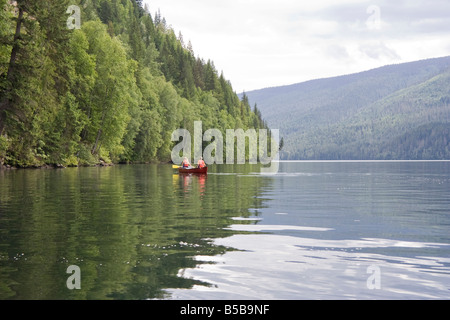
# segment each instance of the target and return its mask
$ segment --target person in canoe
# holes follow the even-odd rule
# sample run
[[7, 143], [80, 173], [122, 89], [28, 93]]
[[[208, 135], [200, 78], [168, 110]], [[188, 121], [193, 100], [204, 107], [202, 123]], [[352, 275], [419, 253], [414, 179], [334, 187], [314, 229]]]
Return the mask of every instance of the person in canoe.
[[201, 169], [202, 168], [206, 167], [206, 165], [202, 157], [200, 157], [199, 161], [198, 159], [197, 167]]
[[179, 173], [198, 174], [206, 174], [208, 169], [208, 168], [203, 160], [203, 158], [200, 158], [198, 162], [196, 167], [192, 166], [189, 162], [187, 158], [184, 158], [180, 167], [178, 167], [178, 171]]
[[185, 168], [190, 168], [191, 166], [188, 159], [186, 158], [188, 157], [184, 157], [183, 161], [182, 162], [182, 167]]

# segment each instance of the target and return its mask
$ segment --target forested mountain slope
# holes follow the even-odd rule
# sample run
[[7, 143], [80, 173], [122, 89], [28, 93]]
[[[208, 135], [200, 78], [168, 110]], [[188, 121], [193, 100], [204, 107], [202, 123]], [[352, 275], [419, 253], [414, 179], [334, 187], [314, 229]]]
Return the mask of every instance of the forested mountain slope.
[[[88, 165], [103, 162], [131, 162], [168, 161], [174, 144], [171, 140], [171, 133], [178, 128], [193, 130], [193, 121], [203, 121], [203, 129], [216, 128], [222, 131], [232, 128], [264, 128], [264, 121], [250, 109], [247, 99], [239, 99], [228, 80], [216, 70], [212, 60], [205, 60], [195, 55], [192, 45], [184, 42], [181, 32], [178, 36], [159, 13], [150, 14], [158, 8], [144, 8], [140, 0], [0, 0], [0, 163], [19, 167], [40, 166], [46, 164], [73, 165]], [[77, 7], [80, 14], [80, 29], [72, 27], [77, 18]]]
[[450, 113], [450, 56], [384, 67], [356, 74], [331, 78], [315, 80], [289, 86], [263, 89], [246, 93], [251, 104], [257, 104], [256, 111], [263, 116], [271, 128], [278, 128], [284, 140], [284, 145], [281, 157], [287, 159], [450, 159], [449, 141]]

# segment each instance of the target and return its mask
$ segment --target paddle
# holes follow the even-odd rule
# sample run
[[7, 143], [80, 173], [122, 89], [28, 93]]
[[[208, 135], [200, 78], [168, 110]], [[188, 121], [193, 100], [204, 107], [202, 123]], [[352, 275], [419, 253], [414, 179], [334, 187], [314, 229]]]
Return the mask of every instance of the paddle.
[[172, 165], [173, 170], [174, 169], [177, 169], [181, 167], [177, 165]]

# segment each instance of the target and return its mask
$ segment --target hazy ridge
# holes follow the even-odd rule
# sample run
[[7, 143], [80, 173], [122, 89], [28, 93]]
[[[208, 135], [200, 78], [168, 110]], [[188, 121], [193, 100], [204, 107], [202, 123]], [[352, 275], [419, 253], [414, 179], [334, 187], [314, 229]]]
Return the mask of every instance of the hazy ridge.
[[450, 139], [450, 56], [388, 66], [350, 75], [314, 80], [287, 86], [268, 88], [245, 93], [251, 104], [256, 104], [263, 117], [271, 128], [278, 128], [284, 140], [282, 159], [450, 159], [449, 143]]

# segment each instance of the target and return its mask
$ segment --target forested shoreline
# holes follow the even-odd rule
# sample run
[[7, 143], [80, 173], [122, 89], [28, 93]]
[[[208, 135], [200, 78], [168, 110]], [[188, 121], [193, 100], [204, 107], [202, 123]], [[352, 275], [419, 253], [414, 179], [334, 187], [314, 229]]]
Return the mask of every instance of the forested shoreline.
[[[156, 8], [149, 9], [138, 0], [22, 0], [16, 1], [0, 0], [0, 138], [0, 165], [13, 167], [76, 166], [121, 163], [167, 162], [170, 158], [172, 146], [171, 133], [178, 128], [193, 130], [194, 121], [202, 121], [204, 131], [215, 127], [223, 132], [227, 129], [267, 128], [259, 110], [251, 107], [246, 96], [240, 99], [225, 76], [216, 69], [212, 60], [205, 60], [195, 54], [191, 43], [184, 40], [181, 32], [177, 35]], [[81, 29], [68, 29], [68, 20], [71, 13], [68, 9], [72, 4], [81, 9]]]

